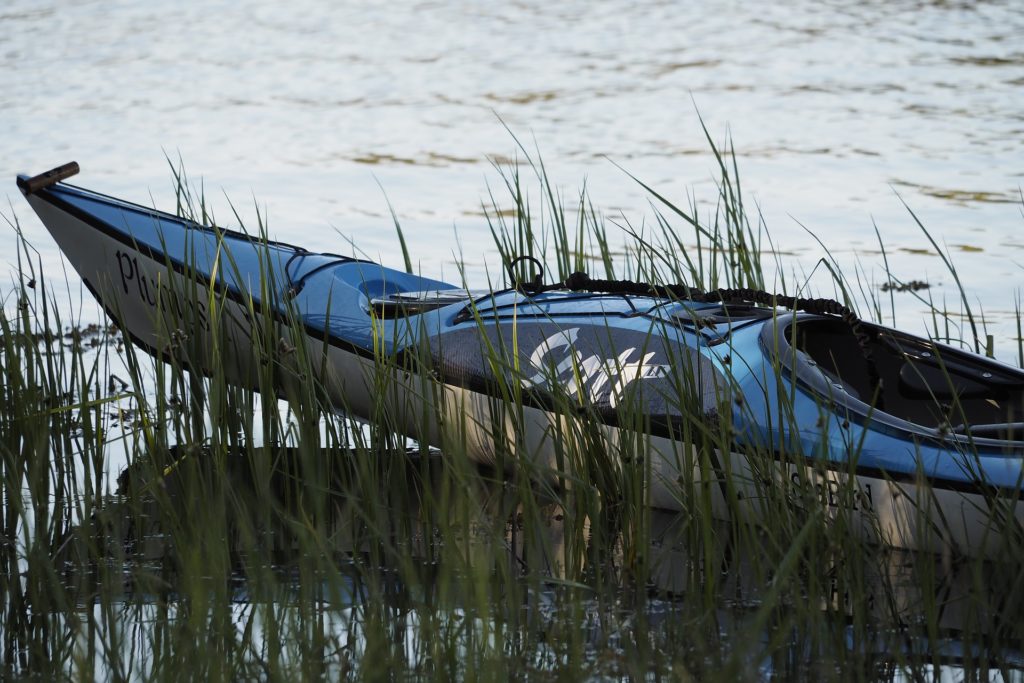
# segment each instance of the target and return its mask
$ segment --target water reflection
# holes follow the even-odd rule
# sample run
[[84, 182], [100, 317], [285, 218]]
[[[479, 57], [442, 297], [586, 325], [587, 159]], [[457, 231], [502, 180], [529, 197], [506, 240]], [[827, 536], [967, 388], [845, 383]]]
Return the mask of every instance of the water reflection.
[[[324, 672], [364, 674], [380, 638], [386, 636], [393, 666], [426, 667], [437, 638], [471, 652], [473, 639], [513, 639], [498, 648], [525, 648], [528, 669], [549, 670], [561, 668], [566, 642], [580, 647], [583, 670], [615, 676], [636, 673], [637, 653], [653, 646], [651, 659], [638, 665], [656, 671], [679, 671], [658, 647], [687, 645], [688, 652], [672, 654], [693, 669], [694, 661], [745, 677], [842, 677], [855, 670], [872, 679], [898, 680], [941, 669], [943, 676], [983, 675], [992, 670], [1024, 680], [1019, 611], [1022, 601], [1018, 567], [891, 551], [857, 557], [830, 556], [807, 573], [803, 592], [780, 598], [775, 580], [785, 569], [764, 564], [773, 538], [746, 533], [744, 543], [713, 541], [737, 537], [727, 524], [697, 528], [690, 516], [654, 510], [626, 523], [644, 525], [642, 549], [615, 523], [629, 517], [600, 510], [581, 519], [569, 494], [527, 496], [492, 469], [457, 467], [435, 452], [379, 453], [380, 463], [367, 462], [367, 453], [331, 454], [315, 462], [293, 449], [216, 459], [207, 451], [174, 453], [163, 477], [137, 465], [121, 475], [119, 495], [103, 502], [84, 536], [73, 532], [62, 550], [63, 581], [77, 595], [78, 611], [107, 626], [76, 637], [106, 639], [113, 623], [122, 634], [117, 643], [142, 672], [158, 660], [159, 635], [207, 610], [249, 648], [261, 653], [299, 624], [317, 623]], [[343, 481], [368, 467], [381, 489], [358, 490]], [[210, 555], [181, 546], [182, 539], [209, 546]], [[473, 595], [483, 589], [488, 597], [482, 606]], [[513, 592], [498, 598], [484, 588]], [[195, 487], [211, 487], [199, 499]]]

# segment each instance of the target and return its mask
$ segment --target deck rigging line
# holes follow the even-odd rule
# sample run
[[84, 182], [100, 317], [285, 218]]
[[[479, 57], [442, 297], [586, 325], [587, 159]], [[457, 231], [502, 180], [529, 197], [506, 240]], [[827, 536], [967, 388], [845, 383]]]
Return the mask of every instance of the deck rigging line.
[[[733, 303], [758, 304], [814, 314], [839, 317], [846, 323], [855, 337], [867, 366], [874, 393], [875, 407], [884, 411], [882, 381], [873, 355], [871, 335], [865, 330], [859, 317], [851, 308], [834, 299], [794, 297], [751, 288], [723, 288], [707, 291], [683, 283], [657, 284], [628, 280], [607, 280], [591, 278], [585, 271], [572, 272], [564, 281], [544, 285], [544, 266], [535, 256], [523, 255], [510, 261], [507, 268], [513, 288], [523, 294], [531, 297], [544, 292], [559, 290], [592, 293], [625, 294], [701, 303]], [[516, 276], [516, 266], [521, 263], [531, 263], [538, 273], [531, 280], [525, 281]]]

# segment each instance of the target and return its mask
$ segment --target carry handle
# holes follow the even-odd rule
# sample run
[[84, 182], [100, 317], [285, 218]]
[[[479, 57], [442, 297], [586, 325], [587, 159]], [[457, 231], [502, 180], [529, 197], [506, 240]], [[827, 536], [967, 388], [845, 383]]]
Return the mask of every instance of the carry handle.
[[73, 176], [79, 173], [80, 168], [77, 162], [73, 161], [32, 177], [19, 176], [17, 180], [18, 186], [26, 196], [48, 187]]

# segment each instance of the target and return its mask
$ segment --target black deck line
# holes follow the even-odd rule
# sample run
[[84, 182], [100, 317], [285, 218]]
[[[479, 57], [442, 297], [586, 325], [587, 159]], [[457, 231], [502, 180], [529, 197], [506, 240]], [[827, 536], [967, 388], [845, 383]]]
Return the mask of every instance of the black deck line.
[[[124, 206], [153, 217], [162, 218], [187, 225], [189, 229], [194, 229], [204, 232], [232, 237], [270, 246], [291, 249], [313, 255], [320, 252], [310, 252], [303, 247], [280, 241], [267, 239], [263, 240], [245, 232], [222, 227], [204, 225], [161, 210], [145, 206], [86, 188], [60, 181], [59, 185], [87, 196], [113, 204]], [[41, 196], [45, 194], [51, 194], [50, 185], [31, 194], [35, 196]], [[343, 258], [351, 258], [335, 254], [327, 253], [322, 255]], [[26, 175], [19, 175], [17, 180], [28, 179]], [[358, 259], [350, 259], [354, 261], [361, 261]], [[28, 194], [22, 189], [23, 194]]]

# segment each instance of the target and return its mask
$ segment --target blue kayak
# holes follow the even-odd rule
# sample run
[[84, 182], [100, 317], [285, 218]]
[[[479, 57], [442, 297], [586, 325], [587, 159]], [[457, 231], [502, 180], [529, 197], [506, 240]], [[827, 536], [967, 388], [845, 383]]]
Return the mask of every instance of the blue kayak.
[[829, 515], [855, 517], [867, 534], [886, 544], [908, 548], [954, 548], [965, 553], [996, 553], [1000, 544], [1024, 533], [1024, 370], [955, 348], [857, 319], [839, 304], [744, 292], [716, 295], [577, 277], [564, 283], [514, 282], [507, 289], [477, 291], [358, 260], [199, 224], [67, 184], [75, 164], [34, 177], [18, 176], [18, 186], [92, 293], [135, 344], [157, 356], [176, 355], [174, 339], [189, 336], [200, 350], [181, 360], [206, 373], [214, 362], [236, 382], [252, 385], [254, 329], [274, 321], [325, 370], [318, 380], [335, 409], [366, 419], [386, 418], [400, 431], [446, 450], [499, 466], [513, 458], [547, 472], [583, 471], [575, 457], [598, 444], [603, 455], [628, 455], [616, 467], [640, 471], [650, 504], [676, 510], [692, 509], [703, 496], [717, 515], [757, 518], [768, 488], [788, 487], [800, 502], [817, 501]]

